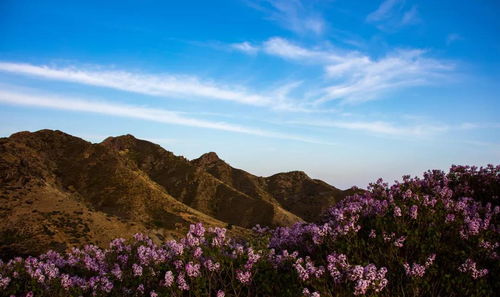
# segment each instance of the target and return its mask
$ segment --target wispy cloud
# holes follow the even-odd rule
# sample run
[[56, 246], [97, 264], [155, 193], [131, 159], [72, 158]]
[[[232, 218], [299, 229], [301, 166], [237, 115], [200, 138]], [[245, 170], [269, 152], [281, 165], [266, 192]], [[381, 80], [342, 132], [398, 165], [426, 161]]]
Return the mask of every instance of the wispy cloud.
[[231, 44], [231, 46], [232, 48], [249, 54], [253, 54], [257, 52], [258, 50], [258, 48], [254, 46], [250, 43], [245, 41], [246, 42]]
[[469, 123], [465, 122], [457, 125], [437, 124], [417, 124], [407, 125], [382, 121], [335, 121], [327, 120], [323, 121], [319, 120], [314, 120], [310, 121], [301, 121], [291, 122], [291, 123], [310, 126], [321, 127], [336, 128], [361, 131], [371, 134], [411, 137], [418, 137], [435, 135], [453, 131], [459, 131], [486, 128], [493, 128], [498, 127], [498, 124], [491, 123], [487, 124], [473, 123]]
[[177, 75], [168, 75], [135, 73], [124, 71], [92, 70], [74, 67], [62, 68], [34, 65], [22, 63], [18, 63], [0, 62], [0, 71], [32, 76], [47, 79], [71, 82], [95, 86], [111, 88], [119, 90], [143, 94], [163, 97], [192, 98], [203, 98], [226, 101], [241, 104], [267, 107], [280, 110], [297, 111], [305, 110], [305, 107], [300, 106], [300, 102], [295, 102], [288, 98], [282, 98], [278, 101], [271, 91], [267, 95], [251, 92], [240, 86], [230, 87], [210, 82], [203, 81], [198, 78], [193, 76]]
[[270, 20], [276, 21], [280, 25], [285, 28], [299, 34], [306, 34], [308, 33], [321, 34], [325, 31], [326, 23], [320, 12], [321, 11], [312, 6], [316, 3], [312, 1], [290, 0], [248, 0], [247, 3], [254, 8], [264, 12]]
[[408, 8], [404, 6], [406, 4], [404, 0], [384, 0], [379, 6], [376, 10], [367, 15], [366, 21], [370, 23], [375, 23], [379, 29], [386, 31], [393, 31], [405, 26], [419, 23], [420, 19], [418, 9], [416, 5], [414, 5]]
[[388, 92], [412, 86], [430, 85], [438, 81], [443, 81], [445, 77], [454, 67], [452, 64], [425, 57], [425, 51], [421, 50], [397, 50], [380, 59], [375, 60], [366, 56], [354, 57], [338, 64], [330, 65], [326, 67], [327, 75], [333, 78], [344, 78], [342, 83], [325, 88], [325, 94], [322, 98], [318, 100], [319, 103], [335, 99], [341, 99], [348, 103], [362, 102], [375, 99]]
[[367, 132], [371, 134], [375, 134], [397, 136], [421, 136], [448, 131], [448, 127], [439, 125], [424, 125], [404, 126], [382, 121], [306, 121], [304, 122], [295, 122], [305, 125], [320, 127], [324, 127], [337, 128]]
[[285, 39], [277, 37], [274, 37], [264, 42], [262, 46], [262, 50], [266, 53], [272, 55], [278, 56], [284, 58], [296, 60], [311, 61], [323, 61], [338, 60], [342, 58], [332, 52], [327, 52], [315, 49], [308, 49], [294, 44]]
[[417, 6], [412, 6], [411, 8], [404, 13], [402, 18], [401, 21], [401, 25], [407, 25], [419, 23], [420, 19], [418, 15], [418, 11]]
[[208, 129], [212, 129], [232, 132], [252, 135], [272, 138], [293, 140], [303, 142], [322, 144], [333, 144], [295, 135], [257, 129], [223, 122], [217, 122], [202, 120], [181, 115], [180, 113], [163, 109], [157, 109], [138, 106], [106, 102], [76, 98], [61, 97], [52, 95], [44, 95], [18, 92], [0, 91], [0, 103], [4, 104], [46, 108], [60, 110], [94, 113], [121, 117], [132, 118], [161, 123], [194, 127]]
[[463, 38], [460, 34], [456, 33], [449, 33], [446, 39], [446, 44], [449, 45], [457, 41], [463, 40]]
[[367, 16], [366, 20], [370, 22], [375, 22], [390, 18], [391, 17], [393, 13], [395, 8], [399, 7], [402, 3], [404, 1], [400, 0], [384, 0], [376, 10], [372, 12]]
[[259, 48], [264, 53], [300, 63], [314, 63], [322, 66], [325, 76], [323, 86], [313, 94], [314, 102], [318, 104], [333, 100], [340, 100], [344, 103], [358, 103], [376, 99], [389, 92], [401, 89], [405, 87], [427, 85], [444, 79], [455, 66], [449, 62], [427, 57], [427, 51], [416, 49], [403, 49], [395, 50], [383, 57], [376, 59], [370, 57], [357, 51], [344, 51], [336, 49], [311, 49], [302, 47], [282, 38], [275, 37], [264, 42]]

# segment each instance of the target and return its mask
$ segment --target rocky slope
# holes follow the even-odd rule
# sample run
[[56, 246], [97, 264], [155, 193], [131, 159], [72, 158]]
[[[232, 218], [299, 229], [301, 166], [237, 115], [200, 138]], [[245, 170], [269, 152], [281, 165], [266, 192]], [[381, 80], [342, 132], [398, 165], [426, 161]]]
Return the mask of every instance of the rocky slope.
[[0, 258], [18, 255], [37, 254], [50, 248], [60, 250], [76, 245], [91, 243], [101, 245], [116, 237], [128, 237], [137, 232], [146, 233], [158, 241], [179, 236], [191, 222], [202, 222], [209, 226], [234, 226], [232, 233], [245, 234], [245, 229], [256, 224], [272, 226], [285, 225], [316, 218], [322, 210], [352, 192], [339, 190], [321, 181], [312, 179], [302, 172], [282, 173], [268, 177], [259, 177], [232, 167], [212, 152], [191, 161], [176, 155], [151, 142], [137, 139], [130, 135], [108, 138], [100, 144], [94, 144], [59, 131], [42, 130], [35, 132], [19, 132], [7, 138], [0, 138]]
[[357, 190], [353, 188], [343, 191], [336, 188], [320, 180], [312, 179], [301, 171], [295, 171], [276, 174], [269, 177], [258, 177], [240, 169], [234, 168], [219, 158], [216, 153], [210, 152], [191, 162], [197, 166], [200, 167], [217, 178], [236, 189], [250, 196], [255, 197], [278, 204], [285, 209], [307, 221], [315, 220], [324, 210], [346, 196], [354, 194]]
[[86, 243], [103, 244], [116, 237], [127, 237], [138, 231], [145, 232], [157, 239], [169, 238], [184, 231], [185, 226], [193, 222], [201, 221], [210, 225], [223, 225], [226, 224], [191, 208], [169, 195], [131, 162], [106, 146], [99, 144], [93, 144], [58, 131], [43, 130], [34, 133], [22, 132], [0, 140], [0, 255], [38, 253], [48, 248], [63, 249], [71, 245], [80, 245]]
[[244, 227], [251, 227], [257, 224], [274, 226], [279, 225], [288, 225], [300, 220], [297, 216], [285, 210], [278, 204], [274, 204], [255, 196], [247, 194], [218, 179], [201, 168], [194, 165], [186, 159], [167, 151], [160, 146], [147, 141], [137, 139], [130, 135], [107, 138], [102, 144], [114, 150], [131, 161], [169, 194], [181, 202], [189, 206], [224, 222]]

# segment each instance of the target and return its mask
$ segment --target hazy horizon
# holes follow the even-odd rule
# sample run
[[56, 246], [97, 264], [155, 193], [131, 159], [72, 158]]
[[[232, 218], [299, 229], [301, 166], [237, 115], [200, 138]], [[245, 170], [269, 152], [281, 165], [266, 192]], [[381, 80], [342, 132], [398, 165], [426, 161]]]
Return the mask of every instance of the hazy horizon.
[[500, 77], [500, 21], [496, 17], [500, 4], [494, 1], [479, 1], [471, 3], [390, 0], [355, 3], [351, 1], [249, 1], [186, 1], [182, 3], [118, 1], [46, 1], [39, 3], [20, 1], [2, 1], [0, 10], [0, 137], [24, 130], [57, 129], [93, 142], [101, 142], [105, 137], [128, 134], [157, 143], [168, 150], [192, 159], [212, 150], [233, 166], [257, 175], [266, 176], [285, 171], [300, 170], [340, 188], [363, 187], [381, 177], [391, 183], [405, 174], [420, 175], [428, 169], [447, 169], [453, 164], [482, 166], [500, 161], [499, 81]]

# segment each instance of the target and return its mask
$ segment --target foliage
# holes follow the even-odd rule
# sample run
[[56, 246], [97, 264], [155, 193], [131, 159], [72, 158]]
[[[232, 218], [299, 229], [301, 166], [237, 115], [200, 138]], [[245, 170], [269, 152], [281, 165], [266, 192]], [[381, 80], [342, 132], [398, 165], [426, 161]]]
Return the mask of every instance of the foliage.
[[500, 227], [498, 197], [500, 193], [500, 167], [490, 165], [484, 168], [453, 166], [448, 174], [441, 171], [429, 171], [421, 178], [403, 177], [403, 181], [390, 186], [381, 180], [371, 185], [367, 191], [347, 198], [328, 210], [319, 222], [298, 224], [274, 229], [256, 226], [252, 237], [245, 241], [228, 238], [224, 228], [211, 228], [207, 230], [200, 224], [192, 225], [186, 236], [178, 241], [173, 240], [157, 245], [144, 235], [138, 234], [131, 240], [116, 239], [104, 250], [92, 245], [80, 249], [74, 248], [64, 255], [51, 251], [38, 257], [15, 258], [5, 263], [0, 262], [0, 296], [209, 296], [347, 296], [358, 295], [381, 296], [491, 296], [500, 291], [499, 273], [500, 269], [498, 252]]

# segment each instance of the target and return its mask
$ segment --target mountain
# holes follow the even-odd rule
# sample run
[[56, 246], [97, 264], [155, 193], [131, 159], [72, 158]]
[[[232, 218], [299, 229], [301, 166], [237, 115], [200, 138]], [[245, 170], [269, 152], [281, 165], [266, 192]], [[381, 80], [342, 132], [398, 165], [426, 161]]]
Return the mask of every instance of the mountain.
[[147, 141], [137, 139], [130, 135], [116, 137], [110, 137], [103, 141], [103, 145], [115, 150], [119, 154], [127, 158], [132, 162], [168, 193], [181, 202], [189, 206], [224, 222], [245, 227], [251, 227], [257, 224], [274, 226], [279, 225], [288, 225], [301, 220], [297, 216], [285, 210], [281, 206], [240, 191], [211, 175], [200, 167], [195, 166], [185, 158], [177, 156], [158, 145]]
[[88, 243], [103, 244], [116, 237], [128, 237], [137, 232], [144, 232], [158, 240], [172, 237], [184, 231], [186, 225], [199, 221], [209, 225], [224, 225], [226, 224], [187, 206], [171, 196], [131, 162], [103, 144], [93, 144], [59, 131], [42, 130], [34, 133], [25, 132], [17, 133], [8, 138], [0, 138], [0, 220], [0, 256], [31, 254], [36, 254], [50, 248], [60, 250], [72, 245], [79, 245]]
[[94, 144], [59, 131], [42, 130], [35, 132], [18, 132], [7, 138], [0, 138], [0, 257], [5, 258], [17, 255], [38, 254], [48, 249], [63, 250], [69, 247], [90, 243], [101, 245], [116, 237], [128, 237], [137, 232], [146, 233], [157, 241], [176, 237], [185, 232], [188, 225], [195, 222], [201, 222], [208, 226], [233, 226], [230, 232], [237, 235], [245, 235], [246, 229], [255, 225], [282, 226], [315, 218], [327, 207], [351, 192], [339, 190], [321, 181], [312, 179], [302, 172], [281, 173], [268, 177], [259, 177], [232, 167], [213, 153], [208, 153], [192, 161], [172, 153], [153, 143], [128, 135], [107, 138], [101, 143]]
[[295, 171], [276, 174], [269, 177], [258, 177], [240, 169], [234, 168], [219, 158], [216, 153], [211, 152], [203, 155], [199, 158], [192, 161], [192, 163], [229, 185], [250, 196], [259, 198], [273, 203], [277, 203], [285, 209], [307, 221], [314, 221], [327, 208], [347, 196], [359, 191], [354, 188], [343, 191], [336, 188], [320, 180], [312, 179], [301, 171]]

